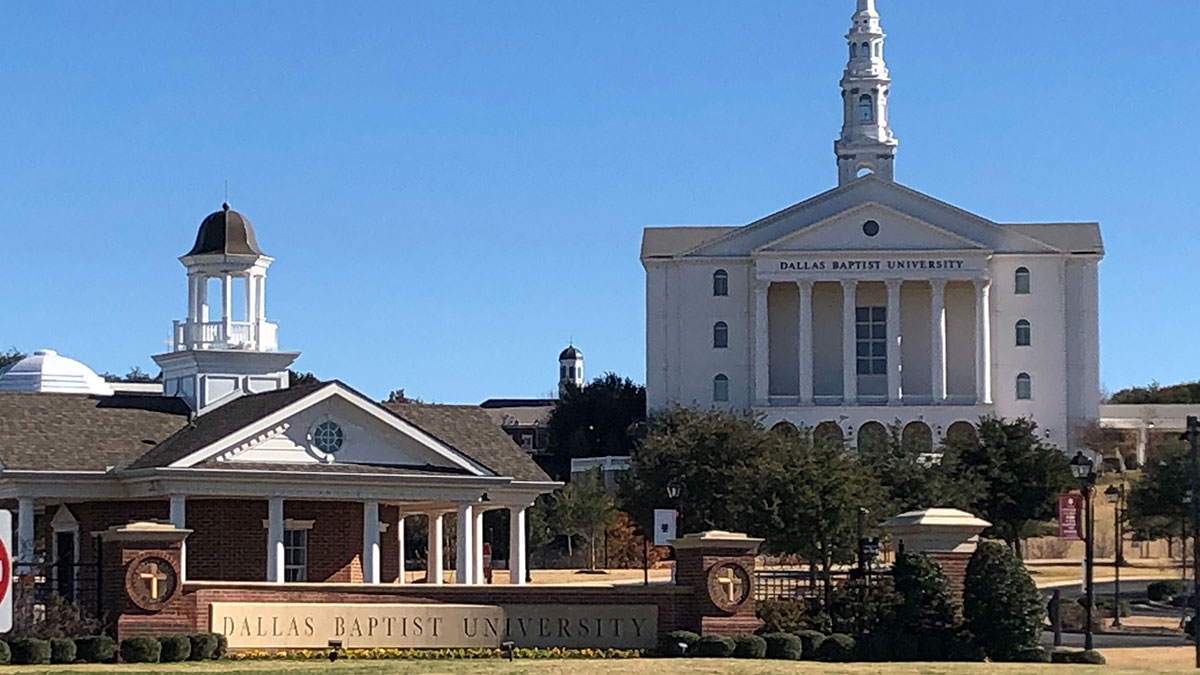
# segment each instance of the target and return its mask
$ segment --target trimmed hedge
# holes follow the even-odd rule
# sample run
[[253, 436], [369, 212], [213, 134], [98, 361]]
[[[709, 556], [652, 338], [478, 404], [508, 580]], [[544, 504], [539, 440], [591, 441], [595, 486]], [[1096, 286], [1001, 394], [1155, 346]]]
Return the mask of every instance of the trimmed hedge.
[[803, 644], [799, 636], [789, 633], [769, 633], [762, 636], [766, 644], [766, 656], [771, 659], [792, 660], [800, 660], [803, 656]]
[[816, 650], [815, 659], [824, 662], [848, 662], [854, 660], [856, 645], [855, 639], [849, 635], [841, 634], [832, 634], [825, 639]]
[[1152, 582], [1147, 586], [1146, 595], [1149, 600], [1154, 601], [1169, 602], [1176, 596], [1181, 594], [1184, 589], [1182, 582], [1176, 579], [1168, 579]]
[[76, 658], [87, 663], [105, 663], [115, 660], [117, 649], [117, 645], [114, 639], [106, 635], [99, 636], [86, 636], [75, 639], [76, 653]]
[[813, 630], [802, 630], [794, 633], [801, 641], [804, 658], [809, 659], [814, 658], [817, 650], [826, 637], [823, 633]]
[[668, 633], [661, 643], [659, 650], [663, 656], [674, 657], [681, 657], [694, 653], [696, 644], [700, 641], [700, 636], [694, 632], [682, 630], [676, 630]]
[[695, 647], [695, 654], [700, 657], [719, 658], [729, 658], [733, 656], [736, 646], [733, 639], [725, 636], [709, 635], [700, 638]]
[[160, 643], [160, 662], [179, 662], [188, 660], [191, 650], [191, 642], [189, 636], [185, 635], [171, 635], [158, 638]]
[[120, 655], [122, 660], [129, 663], [159, 663], [161, 654], [161, 644], [157, 638], [137, 636], [123, 639], [120, 643]]
[[0, 641], [0, 665], [8, 665], [11, 661], [11, 651], [7, 642]]
[[1052, 657], [1051, 652], [1040, 646], [1018, 650], [1013, 653], [1005, 660], [1009, 662], [1036, 663], [1052, 663]]
[[1024, 565], [1007, 546], [996, 542], [986, 541], [980, 543], [966, 566], [963, 593], [963, 615], [966, 628], [991, 659], [998, 661], [1012, 660], [1017, 653], [1037, 647], [1042, 634], [1046, 612], [1041, 595]]
[[51, 646], [49, 641], [35, 638], [19, 638], [10, 642], [11, 656], [11, 662], [18, 665], [49, 664], [51, 657]]
[[1093, 665], [1106, 665], [1106, 658], [1096, 650], [1083, 650], [1068, 648], [1055, 648], [1049, 651], [1051, 663], [1066, 664]]
[[218, 646], [218, 636], [213, 633], [199, 633], [188, 636], [190, 644], [190, 652], [188, 658], [191, 661], [202, 661], [214, 659]]
[[50, 662], [56, 664], [70, 664], [76, 662], [77, 649], [74, 640], [67, 638], [52, 638], [50, 641]]
[[735, 647], [733, 655], [735, 658], [756, 659], [761, 659], [766, 657], [767, 651], [767, 643], [763, 637], [756, 635], [740, 635], [734, 637]]
[[213, 659], [220, 659], [226, 656], [228, 652], [228, 637], [224, 634], [215, 634], [218, 642], [217, 648], [213, 655]]

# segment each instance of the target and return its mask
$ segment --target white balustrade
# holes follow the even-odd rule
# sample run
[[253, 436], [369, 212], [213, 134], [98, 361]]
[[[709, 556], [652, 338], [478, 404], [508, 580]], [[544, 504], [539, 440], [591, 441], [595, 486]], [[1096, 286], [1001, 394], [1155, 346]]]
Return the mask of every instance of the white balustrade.
[[230, 322], [227, 334], [225, 323], [221, 321], [197, 322], [186, 322], [174, 321], [174, 350], [179, 351], [193, 349], [252, 349], [260, 351], [277, 351], [277, 325], [269, 322]]

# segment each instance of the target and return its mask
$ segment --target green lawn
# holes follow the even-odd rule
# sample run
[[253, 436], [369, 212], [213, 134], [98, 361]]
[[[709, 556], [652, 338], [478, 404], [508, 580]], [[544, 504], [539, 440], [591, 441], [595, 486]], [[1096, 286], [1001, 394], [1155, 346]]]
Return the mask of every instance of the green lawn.
[[1086, 672], [1124, 675], [1178, 672], [1169, 667], [1087, 666], [1014, 664], [911, 663], [897, 664], [826, 664], [796, 662], [699, 659], [635, 659], [618, 661], [572, 660], [517, 661], [511, 664], [503, 661], [452, 661], [430, 662], [397, 661], [353, 662], [229, 662], [151, 666], [125, 665], [105, 666], [1, 667], [2, 674], [75, 673], [117, 673], [130, 674], [169, 673], [251, 673], [257, 675], [280, 672], [292, 675], [327, 673], [335, 675], [412, 674], [532, 674], [569, 673], [573, 675], [662, 675], [665, 671], [675, 675], [768, 675], [798, 673], [868, 675], [981, 675], [999, 672], [1067, 675]]

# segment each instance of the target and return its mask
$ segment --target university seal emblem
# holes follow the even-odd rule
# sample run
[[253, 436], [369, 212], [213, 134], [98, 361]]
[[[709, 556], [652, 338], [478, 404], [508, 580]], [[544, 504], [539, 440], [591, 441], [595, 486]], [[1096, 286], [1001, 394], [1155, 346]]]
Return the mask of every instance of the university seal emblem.
[[163, 558], [155, 555], [145, 555], [134, 560], [128, 565], [125, 581], [127, 595], [136, 606], [147, 611], [160, 611], [176, 591], [178, 586], [178, 575], [173, 565]]

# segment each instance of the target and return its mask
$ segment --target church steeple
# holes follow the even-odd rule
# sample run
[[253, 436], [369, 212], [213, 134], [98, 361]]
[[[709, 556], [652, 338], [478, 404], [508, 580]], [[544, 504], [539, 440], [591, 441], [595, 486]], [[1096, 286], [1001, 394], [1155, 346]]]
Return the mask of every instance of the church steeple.
[[897, 142], [888, 125], [887, 106], [890, 80], [883, 56], [883, 43], [885, 36], [880, 26], [874, 0], [857, 0], [851, 27], [846, 36], [848, 47], [848, 62], [841, 81], [843, 105], [843, 123], [840, 136], [835, 142], [834, 147], [838, 165], [838, 184], [843, 185], [856, 179], [861, 174], [872, 173], [888, 180], [893, 180], [893, 165]]

